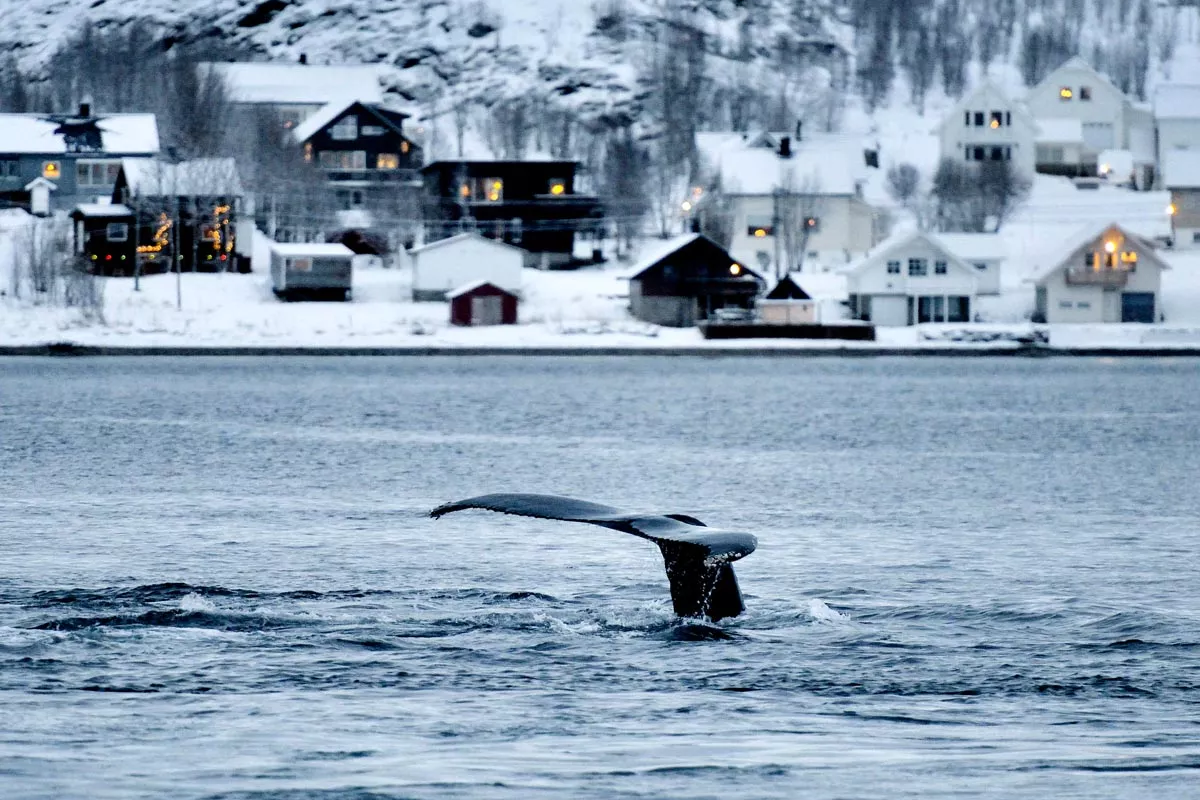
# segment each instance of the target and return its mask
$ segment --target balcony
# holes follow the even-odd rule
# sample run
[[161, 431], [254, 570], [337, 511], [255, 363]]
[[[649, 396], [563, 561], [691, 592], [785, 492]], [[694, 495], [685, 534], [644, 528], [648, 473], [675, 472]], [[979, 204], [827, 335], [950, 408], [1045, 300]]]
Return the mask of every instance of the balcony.
[[420, 184], [419, 176], [416, 170], [410, 169], [396, 169], [392, 170], [324, 168], [323, 171], [327, 181], [334, 183], [406, 183], [413, 182]]
[[1119, 267], [1103, 267], [1098, 269], [1083, 266], [1066, 269], [1065, 280], [1067, 285], [1078, 286], [1099, 286], [1111, 288], [1120, 288], [1125, 286], [1128, 280], [1129, 270]]

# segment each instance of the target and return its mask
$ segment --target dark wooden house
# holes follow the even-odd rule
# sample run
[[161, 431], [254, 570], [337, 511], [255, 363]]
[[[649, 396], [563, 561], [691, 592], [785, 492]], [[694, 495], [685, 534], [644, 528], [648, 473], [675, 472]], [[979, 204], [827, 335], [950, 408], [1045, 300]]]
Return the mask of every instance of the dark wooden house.
[[113, 276], [131, 276], [135, 271], [134, 213], [128, 207], [118, 204], [98, 204], [91, 203], [77, 205], [70, 214], [73, 224], [74, 253], [87, 262], [89, 272], [100, 275]]
[[450, 305], [450, 322], [455, 325], [466, 326], [509, 324], [517, 324], [518, 299], [516, 295], [489, 282], [480, 280], [464, 285], [446, 295]]
[[457, 160], [433, 162], [423, 169], [428, 240], [434, 240], [470, 230], [527, 250], [526, 266], [546, 268], [569, 268], [581, 264], [574, 257], [576, 235], [595, 235], [601, 227], [603, 211], [598, 197], [576, 193], [577, 161], [504, 161]]
[[231, 158], [204, 158], [178, 162], [149, 159], [125, 159], [121, 162], [112, 196], [113, 201], [130, 208], [137, 221], [133, 234], [142, 274], [171, 271], [172, 260], [184, 271], [219, 272], [230, 271], [249, 272], [253, 238], [253, 221], [243, 217], [243, 192], [235, 161]]
[[318, 167], [336, 193], [343, 208], [392, 206], [399, 209], [406, 202], [415, 210], [419, 208], [420, 177], [418, 172], [423, 162], [422, 150], [404, 131], [404, 122], [410, 115], [378, 104], [353, 100], [328, 104], [294, 128], [294, 138], [303, 147], [305, 159]]
[[689, 327], [709, 318], [716, 310], [729, 308], [750, 309], [765, 283], [762, 278], [732, 257], [726, 250], [701, 234], [689, 234], [665, 242], [641, 261], [630, 278], [630, 311], [634, 317], [653, 324], [672, 327]]

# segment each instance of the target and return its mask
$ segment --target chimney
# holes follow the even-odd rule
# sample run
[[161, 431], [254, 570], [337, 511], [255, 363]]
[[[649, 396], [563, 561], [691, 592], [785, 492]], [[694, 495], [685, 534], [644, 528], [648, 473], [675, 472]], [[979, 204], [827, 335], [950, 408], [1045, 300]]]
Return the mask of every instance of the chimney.
[[79, 118], [87, 119], [91, 117], [91, 104], [89, 99], [83, 99], [79, 105]]
[[306, 53], [300, 53], [298, 58], [299, 64], [303, 65], [307, 65], [308, 61]]
[[795, 138], [798, 143], [802, 141], [802, 120], [798, 119], [796, 123], [795, 132]]
[[778, 155], [782, 158], [788, 158], [792, 157], [791, 140], [790, 136], [783, 136], [780, 140], [778, 150]]

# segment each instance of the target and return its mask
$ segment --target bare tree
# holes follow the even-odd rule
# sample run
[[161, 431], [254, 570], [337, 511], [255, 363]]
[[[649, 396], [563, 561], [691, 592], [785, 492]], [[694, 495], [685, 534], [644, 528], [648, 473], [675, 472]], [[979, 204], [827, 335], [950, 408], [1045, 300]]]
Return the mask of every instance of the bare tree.
[[917, 195], [920, 182], [920, 174], [918, 169], [910, 163], [900, 163], [890, 167], [886, 173], [888, 191], [892, 198], [904, 208], [909, 208], [912, 202]]
[[774, 194], [774, 224], [776, 241], [781, 251], [776, 259], [776, 278], [793, 271], [803, 271], [810, 240], [820, 229], [823, 203], [820, 193], [820, 181], [813, 173], [798, 179], [792, 170], [787, 169]]
[[932, 212], [935, 225], [942, 231], [986, 232], [998, 230], [1023, 198], [1029, 185], [1017, 175], [1008, 161], [988, 161], [977, 165], [965, 164], [953, 159], [942, 160], [934, 177], [931, 193]]

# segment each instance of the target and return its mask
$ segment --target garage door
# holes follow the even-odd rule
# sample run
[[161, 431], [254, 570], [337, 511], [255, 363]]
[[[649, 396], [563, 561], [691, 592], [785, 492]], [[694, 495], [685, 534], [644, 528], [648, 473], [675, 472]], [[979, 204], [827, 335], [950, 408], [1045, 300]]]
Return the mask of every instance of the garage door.
[[1127, 292], [1122, 294], [1122, 322], [1155, 323], [1155, 298], [1154, 293], [1138, 292]]
[[871, 322], [878, 326], [904, 326], [909, 324], [908, 298], [904, 296], [875, 295], [871, 297]]

